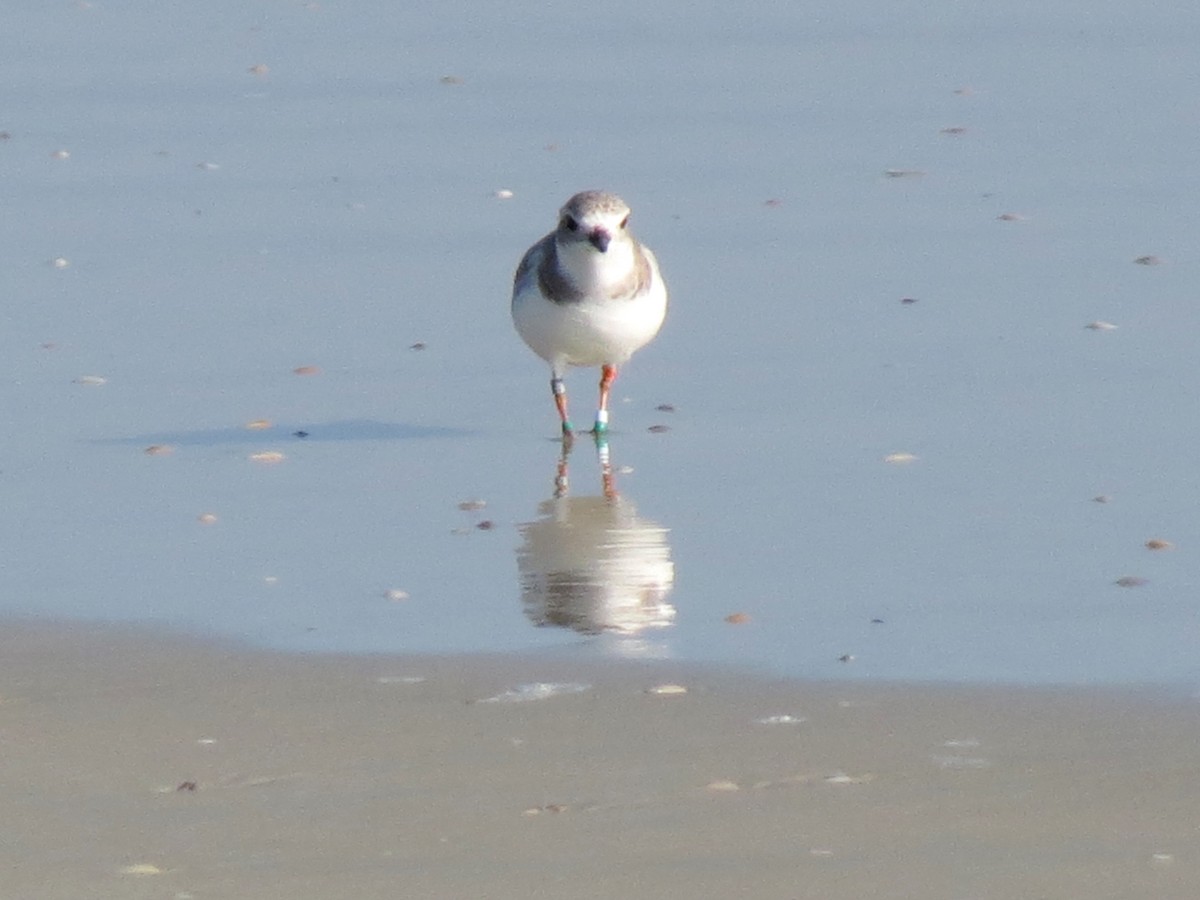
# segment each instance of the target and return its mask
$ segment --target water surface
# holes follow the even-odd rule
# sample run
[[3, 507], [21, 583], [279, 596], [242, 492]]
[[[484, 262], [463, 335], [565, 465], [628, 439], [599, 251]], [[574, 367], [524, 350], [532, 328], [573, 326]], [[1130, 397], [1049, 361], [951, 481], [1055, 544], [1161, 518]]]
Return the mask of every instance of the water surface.
[[[11, 614], [154, 622], [295, 649], [369, 651], [541, 650], [671, 656], [799, 675], [1021, 682], [1187, 682], [1196, 678], [1197, 356], [1196, 102], [1200, 13], [1187, 4], [881, 3], [650, 6], [615, 1], [601, 17], [570, 4], [447, 4], [425, 10], [384, 3], [47, 3], [22, 11], [0, 69], [7, 91], [0, 159], [4, 182], [2, 375], [8, 427], [0, 462], [0, 610]], [[634, 230], [657, 251], [673, 295], [666, 329], [620, 376], [609, 451], [617, 500], [604, 501], [600, 461], [586, 439], [571, 454], [568, 494], [553, 499], [560, 458], [545, 368], [518, 341], [507, 318], [511, 270], [573, 191], [594, 186], [617, 190], [634, 206]], [[549, 581], [555, 614], [528, 603], [530, 533], [560, 541]], [[593, 402], [595, 372], [579, 372], [569, 383], [578, 410]], [[264, 450], [285, 454], [277, 465], [249, 459]]]

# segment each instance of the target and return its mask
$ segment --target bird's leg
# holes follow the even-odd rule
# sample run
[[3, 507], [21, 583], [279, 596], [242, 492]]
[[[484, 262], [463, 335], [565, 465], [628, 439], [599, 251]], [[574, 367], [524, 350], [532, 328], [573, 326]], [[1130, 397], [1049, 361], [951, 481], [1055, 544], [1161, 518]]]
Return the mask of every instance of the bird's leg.
[[556, 374], [551, 379], [551, 386], [557, 410], [560, 416], [562, 431], [564, 438], [572, 434], [573, 428], [569, 420], [568, 413], [566, 387], [562, 378]]
[[613, 365], [603, 365], [601, 371], [601, 377], [599, 385], [599, 408], [596, 415], [594, 430], [596, 434], [605, 433], [608, 429], [608, 409], [611, 387], [617, 376], [617, 367]]

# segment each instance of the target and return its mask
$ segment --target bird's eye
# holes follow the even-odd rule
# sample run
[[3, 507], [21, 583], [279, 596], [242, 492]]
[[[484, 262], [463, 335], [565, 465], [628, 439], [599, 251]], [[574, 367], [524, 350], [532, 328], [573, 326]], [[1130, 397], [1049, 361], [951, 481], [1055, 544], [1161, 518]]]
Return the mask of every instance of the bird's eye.
[[573, 232], [578, 230], [580, 224], [572, 217], [568, 215], [563, 217], [562, 224], [569, 230]]
[[622, 220], [620, 224], [620, 229], [625, 229], [628, 223], [630, 216], [628, 213]]

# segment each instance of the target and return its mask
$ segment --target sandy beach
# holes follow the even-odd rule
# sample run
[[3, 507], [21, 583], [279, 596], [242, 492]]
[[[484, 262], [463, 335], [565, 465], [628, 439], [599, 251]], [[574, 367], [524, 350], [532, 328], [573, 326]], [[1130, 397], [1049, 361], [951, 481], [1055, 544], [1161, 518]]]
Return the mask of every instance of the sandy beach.
[[770, 681], [670, 664], [581, 665], [559, 659], [289, 656], [128, 630], [9, 623], [0, 635], [0, 706], [4, 759], [0, 798], [6, 821], [2, 858], [4, 898], [710, 897], [785, 898], [1182, 898], [1196, 896], [1199, 716], [1194, 702], [1135, 692], [1049, 691]]

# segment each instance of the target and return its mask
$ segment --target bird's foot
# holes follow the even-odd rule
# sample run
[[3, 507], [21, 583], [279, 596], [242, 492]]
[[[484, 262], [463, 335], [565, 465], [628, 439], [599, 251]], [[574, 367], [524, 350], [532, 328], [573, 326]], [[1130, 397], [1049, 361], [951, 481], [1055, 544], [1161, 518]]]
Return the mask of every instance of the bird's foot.
[[607, 433], [609, 428], [608, 419], [608, 413], [607, 409], [600, 409], [597, 413], [592, 433], [598, 437]]
[[572, 424], [568, 421], [562, 422], [561, 440], [564, 454], [570, 452], [575, 440], [575, 432]]

